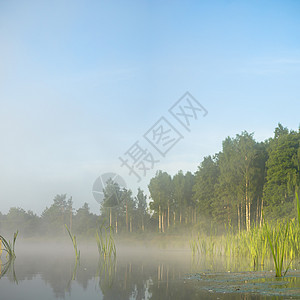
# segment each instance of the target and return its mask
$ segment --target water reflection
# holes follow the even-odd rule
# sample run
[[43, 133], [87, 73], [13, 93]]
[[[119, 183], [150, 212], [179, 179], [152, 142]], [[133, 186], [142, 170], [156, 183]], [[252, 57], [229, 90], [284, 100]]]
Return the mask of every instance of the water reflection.
[[96, 275], [99, 279], [99, 286], [105, 296], [107, 290], [111, 289], [112, 286], [115, 278], [115, 274], [117, 273], [116, 258], [114, 257], [107, 257], [105, 258], [101, 256], [98, 261], [98, 269]]
[[[140, 250], [134, 251], [129, 250], [124, 252], [120, 251], [117, 259], [100, 259], [96, 252], [86, 253], [82, 252], [80, 264], [75, 261], [71, 253], [39, 253], [25, 252], [19, 255], [17, 259], [9, 265], [1, 263], [1, 271], [0, 290], [11, 294], [14, 299], [19, 299], [15, 294], [18, 288], [16, 282], [20, 283], [33, 285], [50, 299], [60, 298], [67, 299], [72, 299], [80, 288], [86, 300], [94, 299], [96, 294], [98, 299], [134, 299], [138, 300], [145, 299], [218, 299], [266, 299], [267, 296], [260, 296], [246, 291], [242, 293], [234, 289], [231, 294], [224, 293], [222, 289], [217, 290], [212, 287], [216, 281], [211, 280], [207, 281], [201, 279], [202, 274], [216, 273], [226, 275], [228, 271], [232, 272], [237, 271], [250, 271], [251, 264], [244, 262], [236, 262], [210, 258], [198, 258], [193, 260], [189, 252], [151, 251]], [[291, 279], [286, 281], [292, 286], [299, 286], [299, 280]], [[194, 280], [189, 280], [189, 274], [201, 274]], [[9, 280], [13, 285], [4, 287], [4, 280]], [[23, 292], [22, 299], [29, 300]], [[16, 268], [18, 276], [18, 281], [16, 280], [15, 271]], [[44, 285], [40, 284], [41, 279]], [[257, 285], [263, 282], [256, 282]], [[49, 290], [51, 286], [51, 295]]]
[[9, 259], [4, 263], [3, 263], [0, 257], [0, 279], [7, 274], [11, 280], [17, 284], [18, 284], [18, 281], [16, 276], [14, 264], [15, 260], [15, 257]]

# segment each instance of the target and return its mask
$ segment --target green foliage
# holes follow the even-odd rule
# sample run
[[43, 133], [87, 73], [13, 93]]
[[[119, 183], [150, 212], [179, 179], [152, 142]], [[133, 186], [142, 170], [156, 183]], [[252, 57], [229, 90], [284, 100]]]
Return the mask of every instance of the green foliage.
[[149, 186], [148, 186], [152, 201], [150, 203], [150, 208], [155, 211], [158, 212], [159, 206], [163, 209], [167, 208], [168, 204], [172, 199], [172, 184], [171, 177], [168, 173], [160, 171], [158, 171], [155, 176], [155, 177], [150, 180]]
[[147, 216], [147, 197], [144, 193], [144, 191], [139, 188], [138, 187], [138, 192], [136, 197], [135, 200], [137, 204], [137, 214], [139, 227], [143, 232], [145, 229], [145, 220]]
[[137, 208], [141, 215], [142, 214], [146, 214], [147, 210], [147, 197], [144, 193], [140, 188], [138, 188], [137, 197], [136, 195]]
[[69, 223], [68, 220], [72, 217], [73, 213], [72, 203], [72, 196], [67, 200], [67, 194], [62, 194], [60, 195], [56, 195], [53, 201], [53, 203], [48, 209], [48, 207], [43, 211], [42, 216], [43, 229], [46, 233], [53, 234], [57, 235], [59, 233], [63, 234], [65, 225], [63, 224]]
[[[173, 182], [173, 191], [174, 207], [175, 211], [179, 214], [186, 210], [187, 204], [187, 202], [185, 198], [185, 177], [182, 171], [181, 170], [176, 174], [174, 175], [172, 180]], [[153, 208], [155, 207], [153, 203]], [[154, 199], [156, 198], [151, 198]]]
[[[219, 172], [218, 179], [213, 188], [214, 195], [210, 196], [213, 200], [211, 205], [212, 209], [212, 215], [216, 223], [227, 224], [237, 220], [237, 223], [232, 224], [240, 229], [245, 228], [249, 230], [251, 223], [251, 217], [253, 220], [253, 205], [260, 206], [259, 200], [262, 196], [262, 190], [264, 179], [264, 170], [265, 158], [264, 147], [260, 144], [255, 142], [253, 135], [243, 131], [242, 134], [238, 135], [234, 138], [227, 137], [223, 144], [223, 151], [218, 154], [216, 163], [219, 168]], [[243, 211], [244, 219], [240, 218]]]
[[266, 182], [264, 186], [264, 195], [263, 197], [265, 205], [265, 213], [267, 218], [281, 218], [290, 217], [290, 212], [293, 211], [294, 206], [295, 192], [300, 185], [299, 151], [300, 139], [300, 134], [293, 131], [287, 132], [289, 131], [280, 126], [275, 131], [275, 137], [270, 140], [268, 148], [268, 159], [266, 163], [267, 170], [266, 177]]
[[[207, 226], [207, 220], [212, 218], [212, 207], [216, 193], [216, 185], [219, 179], [219, 168], [218, 163], [217, 156], [213, 158], [210, 156], [204, 158], [203, 162], [199, 166], [195, 176], [195, 183], [193, 187], [194, 195], [194, 200], [197, 204], [199, 208], [200, 218], [201, 222], [203, 219], [202, 226]], [[175, 181], [175, 175], [174, 178]]]
[[90, 236], [94, 236], [94, 235], [99, 224], [99, 218], [97, 215], [90, 213], [90, 209], [88, 203], [84, 203], [84, 205], [76, 211], [76, 213], [73, 218], [72, 231], [77, 233], [75, 234], [79, 235]]
[[4, 222], [5, 220], [5, 229], [6, 233], [11, 234], [13, 234], [15, 228], [22, 228], [22, 235], [26, 237], [32, 235], [33, 233], [37, 234], [40, 223], [40, 220], [38, 216], [31, 211], [30, 210], [26, 212], [24, 209], [21, 208], [11, 207], [7, 215], [3, 219]]
[[102, 209], [113, 207], [115, 207], [119, 205], [121, 203], [122, 199], [120, 186], [110, 178], [107, 182], [106, 185], [105, 189], [103, 190], [104, 194], [104, 200], [102, 205]]

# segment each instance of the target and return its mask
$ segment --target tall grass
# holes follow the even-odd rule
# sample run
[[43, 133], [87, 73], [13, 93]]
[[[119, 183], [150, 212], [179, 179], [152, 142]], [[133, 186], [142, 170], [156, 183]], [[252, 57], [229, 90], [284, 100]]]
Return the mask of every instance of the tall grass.
[[282, 275], [283, 263], [285, 252], [286, 240], [288, 232], [289, 226], [289, 222], [287, 222], [285, 230], [284, 231], [281, 227], [278, 231], [274, 230], [273, 231], [273, 236], [271, 237], [272, 232], [269, 231], [268, 226], [266, 221], [265, 224], [267, 235], [273, 259], [275, 266], [276, 273], [276, 277], [280, 277], [284, 276], [287, 272], [289, 265], [286, 270]]
[[[285, 276], [288, 269], [295, 259], [300, 258], [300, 226], [299, 222], [300, 218], [300, 205], [298, 196], [296, 196], [297, 202], [297, 209], [298, 219], [292, 219], [287, 222], [279, 221], [270, 225], [265, 221], [261, 228], [253, 227], [248, 231], [241, 231], [241, 233], [235, 233], [229, 230], [225, 235], [219, 236], [206, 236], [199, 233], [191, 239], [190, 246], [193, 256], [223, 256], [229, 259], [240, 258], [245, 259], [249, 261], [249, 265], [253, 265], [255, 269], [264, 265], [266, 260], [273, 260], [277, 277]], [[284, 270], [285, 261], [288, 267]]]
[[104, 224], [102, 224], [96, 234], [96, 240], [98, 248], [99, 253], [104, 259], [108, 257], [110, 258], [112, 257], [116, 257], [116, 248], [114, 240], [112, 234], [112, 229], [109, 225], [109, 227], [105, 227]]
[[78, 250], [77, 242], [76, 237], [74, 234], [73, 236], [66, 224], [65, 225], [65, 226], [72, 242], [75, 253], [75, 258], [76, 258], [71, 279], [68, 284], [68, 287], [70, 287], [71, 281], [74, 280], [75, 280], [77, 271], [78, 261], [80, 266], [80, 250]]
[[76, 267], [77, 265], [77, 261], [80, 260], [80, 250], [78, 250], [76, 236], [71, 234], [70, 230], [69, 229], [65, 223], [65, 226], [72, 242], [74, 248], [76, 259]]
[[15, 252], [15, 244], [18, 234], [18, 230], [15, 234], [14, 232], [13, 241], [14, 242], [8, 241], [1, 235], [0, 234], [1, 248], [1, 253], [0, 253], [1, 255], [3, 250], [4, 251], [7, 253], [7, 256], [9, 259], [10, 260], [16, 257]]
[[251, 258], [252, 262], [258, 265], [263, 265], [266, 258], [272, 258], [272, 251], [269, 245], [268, 236], [268, 231], [273, 244], [274, 245], [276, 238], [278, 232], [278, 237], [277, 242], [281, 245], [285, 243], [284, 259], [293, 260], [300, 257], [300, 228], [294, 218], [289, 221], [289, 225], [286, 229], [286, 223], [279, 221], [271, 226], [269, 225], [260, 228], [254, 227], [247, 231], [241, 231], [241, 233], [231, 233], [231, 232], [221, 236], [209, 236], [198, 234], [198, 236], [194, 237], [190, 240], [190, 248], [194, 255], [203, 255], [224, 256], [233, 258], [236, 257], [246, 257]]

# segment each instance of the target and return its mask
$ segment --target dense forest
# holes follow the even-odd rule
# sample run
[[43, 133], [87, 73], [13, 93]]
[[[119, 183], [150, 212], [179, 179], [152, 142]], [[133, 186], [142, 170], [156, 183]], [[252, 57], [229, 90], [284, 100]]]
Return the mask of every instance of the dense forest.
[[263, 214], [268, 221], [273, 222], [279, 219], [296, 217], [295, 193], [299, 190], [300, 180], [300, 131], [290, 130], [278, 124], [273, 137], [263, 142], [256, 142], [252, 134], [245, 131], [233, 137], [227, 137], [222, 144], [222, 151], [211, 156], [205, 157], [195, 173], [178, 171], [174, 176], [160, 170], [150, 181], [148, 186], [151, 199], [147, 199], [146, 193], [139, 188], [135, 197], [130, 189], [121, 188], [117, 183], [109, 180], [104, 191], [104, 200], [100, 208], [100, 216], [90, 212], [87, 202], [78, 211], [74, 211], [72, 197], [68, 198], [66, 194], [56, 195], [51, 206], [46, 208], [39, 217], [31, 211], [26, 211], [21, 208], [11, 208], [6, 215], [0, 214], [0, 231], [10, 233], [18, 229], [24, 236], [45, 235], [52, 235], [65, 232], [64, 224], [68, 225], [75, 234], [93, 236], [98, 226], [104, 222], [112, 227], [116, 233], [149, 232], [172, 233], [187, 229], [193, 229], [209, 233], [217, 233], [229, 228], [235, 231], [248, 230], [253, 226], [261, 226], [263, 219]]

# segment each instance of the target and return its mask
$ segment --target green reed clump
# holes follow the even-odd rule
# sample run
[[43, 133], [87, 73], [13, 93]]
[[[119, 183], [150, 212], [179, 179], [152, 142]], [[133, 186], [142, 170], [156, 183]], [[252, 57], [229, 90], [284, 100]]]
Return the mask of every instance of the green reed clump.
[[[13, 241], [14, 242], [8, 241], [1, 235], [0, 234], [0, 238], [2, 245], [3, 249], [2, 250], [6, 252], [9, 259], [10, 260], [15, 258], [16, 257], [15, 252], [15, 244], [18, 234], [18, 230], [15, 234], [14, 232]], [[2, 251], [1, 252], [2, 254]]]
[[282, 271], [283, 267], [283, 262], [285, 254], [286, 240], [288, 232], [289, 226], [289, 222], [287, 222], [285, 230], [283, 230], [282, 226], [279, 230], [274, 229], [270, 232], [267, 224], [265, 221], [265, 226], [270, 247], [275, 267], [276, 273], [276, 277], [280, 277], [285, 276], [289, 266], [287, 268], [283, 275]]
[[270, 225], [264, 220], [264, 225], [260, 227], [254, 226], [247, 231], [243, 230], [239, 233], [235, 233], [229, 225], [227, 228], [227, 234], [220, 236], [211, 236], [199, 235], [190, 240], [190, 247], [193, 255], [215, 256], [220, 255], [230, 258], [236, 257], [248, 259], [256, 268], [260, 265], [264, 265], [265, 259], [271, 258], [274, 262], [277, 277], [285, 276], [287, 269], [283, 273], [283, 265], [285, 261], [290, 261], [288, 268], [292, 261], [300, 257], [300, 200], [296, 192], [297, 219], [292, 219], [287, 222], [280, 220]]
[[190, 241], [190, 248], [192, 252], [192, 255], [195, 256], [196, 254], [200, 254], [201, 252], [200, 245], [201, 241], [200, 237], [200, 233], [199, 232], [197, 238], [192, 238]]
[[191, 251], [193, 256], [198, 255], [215, 255], [219, 254], [217, 250], [219, 249], [214, 237], [212, 235], [208, 237], [209, 236], [201, 236], [198, 232], [198, 236], [194, 238], [192, 237], [189, 243]]
[[109, 225], [109, 227], [105, 227], [104, 224], [102, 224], [96, 234], [96, 240], [98, 248], [99, 254], [104, 258], [109, 257], [116, 257], [116, 248], [114, 240], [112, 234], [112, 229]]
[[78, 250], [76, 237], [75, 235], [73, 236], [70, 231], [66, 224], [65, 225], [65, 226], [72, 242], [74, 248], [76, 259], [76, 266], [77, 264], [77, 260], [80, 260], [80, 250]]
[[[194, 237], [190, 240], [190, 248], [193, 255], [213, 256], [220, 255], [229, 258], [239, 257], [248, 258], [255, 267], [257, 267], [264, 264], [266, 258], [274, 258], [272, 247], [270, 247], [270, 239], [276, 255], [277, 265], [280, 267], [282, 259], [290, 261], [300, 257], [300, 228], [295, 219], [289, 221], [288, 226], [280, 220], [274, 224], [260, 227], [253, 227], [248, 231], [242, 231], [239, 233], [235, 233], [231, 231], [224, 235], [216, 237], [201, 235]], [[279, 254], [279, 260], [277, 258]]]
[[198, 245], [196, 240], [191, 240], [190, 243], [190, 248], [192, 252], [193, 257], [194, 256], [199, 252], [198, 249]]

